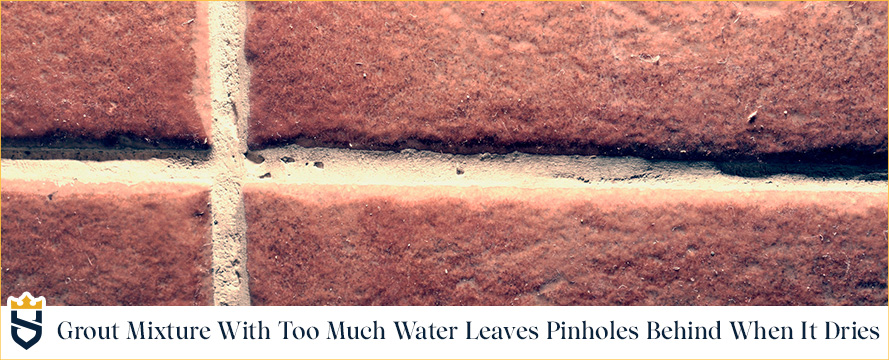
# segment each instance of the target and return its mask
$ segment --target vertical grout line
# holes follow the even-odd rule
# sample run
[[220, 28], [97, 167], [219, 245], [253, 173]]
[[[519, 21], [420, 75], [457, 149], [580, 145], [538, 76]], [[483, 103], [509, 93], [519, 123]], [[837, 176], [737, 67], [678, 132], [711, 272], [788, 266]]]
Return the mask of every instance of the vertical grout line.
[[244, 164], [246, 151], [247, 117], [246, 90], [247, 70], [244, 55], [244, 34], [246, 23], [246, 5], [242, 2], [209, 2], [209, 25], [210, 47], [209, 63], [211, 90], [213, 140], [210, 158], [212, 168], [216, 170], [211, 191], [213, 259], [213, 273], [214, 305], [250, 305], [249, 282], [246, 266], [247, 257], [246, 220], [243, 197], [241, 189], [245, 174]]

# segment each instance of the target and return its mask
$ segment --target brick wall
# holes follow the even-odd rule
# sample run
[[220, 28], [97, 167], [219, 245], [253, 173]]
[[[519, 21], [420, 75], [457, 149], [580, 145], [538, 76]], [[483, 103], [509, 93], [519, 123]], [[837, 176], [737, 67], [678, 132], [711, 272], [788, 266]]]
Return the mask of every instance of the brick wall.
[[2, 3], [2, 294], [27, 291], [64, 305], [887, 305], [887, 3], [237, 3]]

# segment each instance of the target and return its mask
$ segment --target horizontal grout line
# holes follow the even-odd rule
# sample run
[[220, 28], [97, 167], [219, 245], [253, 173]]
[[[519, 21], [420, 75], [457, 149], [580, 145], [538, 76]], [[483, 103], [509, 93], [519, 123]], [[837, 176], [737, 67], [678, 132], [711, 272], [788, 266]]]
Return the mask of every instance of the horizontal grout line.
[[[296, 137], [283, 139], [266, 144], [251, 144], [250, 151], [258, 151], [294, 145], [307, 148], [334, 148], [354, 150], [387, 151], [419, 150], [460, 155], [468, 155], [488, 153], [499, 154], [506, 154], [515, 152], [539, 155], [567, 155], [618, 157], [636, 157], [656, 160], [687, 161], [737, 162], [744, 163], [749, 162], [778, 164], [801, 163], [838, 163], [887, 170], [887, 153], [876, 146], [869, 148], [851, 148], [844, 146], [815, 148], [802, 151], [793, 151], [777, 153], [751, 154], [739, 150], [727, 151], [717, 155], [707, 151], [703, 152], [679, 150], [667, 150], [640, 144], [618, 147], [608, 147], [589, 144], [561, 145], [539, 142], [497, 145], [491, 141], [477, 140], [454, 143], [411, 139], [399, 140], [392, 143], [360, 143], [321, 141], [314, 138]], [[352, 134], [360, 138], [364, 134]]]
[[[727, 163], [650, 160], [633, 157], [612, 157], [569, 155], [538, 155], [521, 153], [458, 155], [415, 150], [391, 151], [352, 150], [333, 148], [308, 148], [293, 145], [233, 155], [232, 164], [243, 163], [247, 169], [243, 182], [297, 184], [332, 184], [420, 186], [464, 186], [542, 188], [626, 188], [699, 189], [734, 191], [754, 190], [887, 192], [886, 172], [864, 172], [868, 169], [839, 165], [798, 165], [799, 169], [789, 168], [805, 174], [775, 171], [767, 167], [775, 165], [751, 163]], [[188, 181], [211, 182], [227, 165], [205, 159], [202, 152], [187, 151], [163, 153], [170, 156], [118, 160], [114, 151], [108, 151], [87, 161], [53, 158], [45, 160], [2, 158], [3, 179], [44, 180], [58, 182], [126, 182]], [[754, 177], [742, 177], [737, 173], [758, 175]]]
[[[521, 154], [534, 157], [579, 157], [625, 159], [641, 159], [652, 163], [691, 164], [711, 164], [723, 173], [748, 178], [757, 178], [785, 174], [797, 174], [815, 178], [827, 178], [857, 180], [887, 180], [887, 168], [882, 164], [872, 165], [832, 163], [781, 162], [685, 160], [665, 159], [645, 159], [633, 156], [603, 156], [576, 154], [542, 154], [515, 152], [509, 153], [493, 153], [454, 154], [425, 150], [408, 149], [398, 150], [378, 150], [307, 147], [299, 145], [291, 145], [277, 148], [250, 151], [244, 155], [251, 161], [262, 153], [290, 151], [286, 149], [316, 149], [320, 151], [328, 150], [333, 152], [342, 151], [387, 154], [411, 152], [441, 154], [468, 158], [479, 156], [490, 158], [505, 157]], [[210, 161], [211, 151], [184, 149], [171, 150], [165, 149], [57, 149], [35, 148], [3, 148], [2, 159], [21, 160], [72, 160], [95, 161], [168, 159], [182, 160], [187, 159], [193, 162], [203, 162]]]
[[[458, 155], [415, 150], [391, 151], [376, 151], [327, 148], [306, 148], [293, 145], [285, 147], [249, 152], [246, 181], [264, 183], [384, 185], [419, 186], [499, 186], [530, 188], [591, 188], [642, 187], [672, 189], [751, 190], [782, 190], [887, 192], [886, 172], [860, 174], [841, 165], [813, 167], [806, 172], [822, 176], [787, 173], [764, 173], [757, 177], [744, 177], [736, 175], [744, 166], [755, 167], [762, 164], [728, 164], [724, 163], [651, 160], [634, 157], [606, 157], [571, 155], [538, 155], [521, 153]], [[732, 175], [724, 171], [730, 166], [736, 166]], [[837, 173], [853, 176], [841, 177], [824, 176]], [[748, 168], [745, 173], [756, 173]]]
[[0, 162], [0, 168], [3, 180], [18, 180], [47, 181], [61, 184], [70, 183], [107, 183], [112, 182], [130, 184], [146, 182], [181, 182], [211, 185], [216, 172], [210, 162], [183, 158], [158, 158], [134, 161], [130, 160], [83, 161], [70, 159], [58, 160], [20, 160], [3, 158]]

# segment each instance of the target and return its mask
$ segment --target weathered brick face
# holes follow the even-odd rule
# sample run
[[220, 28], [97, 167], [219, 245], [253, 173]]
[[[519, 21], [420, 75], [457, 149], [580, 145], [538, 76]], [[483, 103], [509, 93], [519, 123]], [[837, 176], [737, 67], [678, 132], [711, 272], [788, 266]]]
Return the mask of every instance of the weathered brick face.
[[2, 262], [3, 266], [2, 293], [16, 296], [25, 291], [45, 297], [50, 305], [210, 305], [212, 297], [210, 278], [210, 222], [208, 189], [194, 186], [148, 185], [129, 186], [118, 184], [56, 186], [44, 183], [3, 180], [2, 185]]
[[883, 196], [851, 193], [736, 193], [622, 190], [616, 191], [324, 186], [249, 186], [246, 193], [252, 302], [256, 305], [886, 305], [886, 203]]
[[885, 163], [887, 146], [886, 3], [598, 3], [268, 3], [256, 4], [247, 29], [247, 57], [252, 66], [250, 144], [254, 149], [288, 142], [377, 149], [418, 147], [451, 152], [508, 152], [625, 154], [677, 158], [710, 158], [811, 159]]
[[209, 81], [207, 73], [207, 30], [205, 17], [194, 2], [94, 2], [80, 3], [58, 2], [2, 2], [2, 134], [7, 146], [14, 145], [175, 147], [206, 148], [209, 140]]

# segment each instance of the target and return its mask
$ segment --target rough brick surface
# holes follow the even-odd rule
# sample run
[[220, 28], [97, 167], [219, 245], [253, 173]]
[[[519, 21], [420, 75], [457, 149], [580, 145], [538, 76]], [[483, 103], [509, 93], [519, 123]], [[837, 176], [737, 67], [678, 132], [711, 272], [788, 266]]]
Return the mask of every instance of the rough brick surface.
[[212, 298], [210, 271], [210, 220], [207, 189], [203, 187], [164, 184], [128, 186], [117, 184], [59, 186], [42, 183], [3, 180], [2, 186], [2, 293], [6, 296], [28, 291], [36, 296], [46, 296], [48, 305], [210, 305]]
[[686, 191], [603, 190], [388, 187], [251, 185], [245, 189], [252, 302], [256, 305], [832, 305], [887, 305], [887, 208], [884, 194], [780, 192], [757, 193]]
[[209, 125], [209, 78], [207, 74], [208, 44], [207, 40], [206, 7], [193, 2], [101, 2], [79, 3], [53, 2], [2, 2], [2, 134], [6, 145], [174, 147], [207, 148]]
[[542, 153], [602, 153], [687, 158], [830, 159], [849, 162], [870, 161], [885, 164], [887, 145], [887, 3], [554, 3], [383, 3], [257, 3], [247, 28], [247, 58], [252, 66], [250, 147], [257, 148], [286, 143], [380, 149], [411, 147], [460, 152], [521, 150]]

